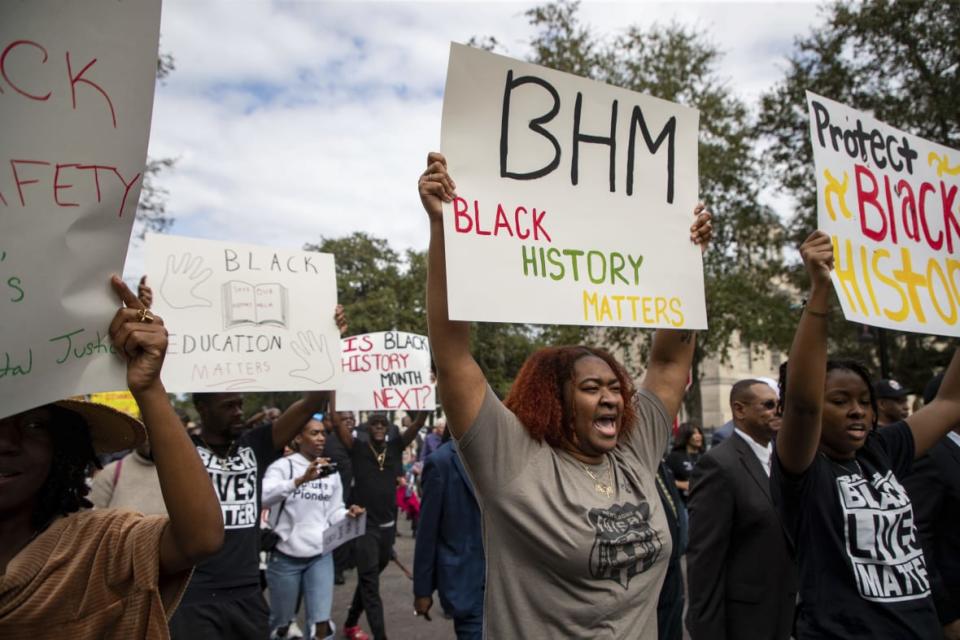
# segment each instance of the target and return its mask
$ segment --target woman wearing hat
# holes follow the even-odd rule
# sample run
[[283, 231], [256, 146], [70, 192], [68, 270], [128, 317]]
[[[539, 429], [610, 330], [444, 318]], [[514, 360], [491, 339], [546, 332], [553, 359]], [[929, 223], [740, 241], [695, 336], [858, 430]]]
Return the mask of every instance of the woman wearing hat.
[[[222, 516], [217, 498], [193, 446], [171, 406], [159, 376], [167, 345], [167, 333], [161, 320], [149, 312], [116, 275], [111, 282], [123, 303], [108, 329], [114, 348], [127, 365], [127, 383], [139, 406], [145, 424], [102, 405], [68, 400], [56, 402], [0, 419], [0, 636], [8, 640], [56, 635], [73, 638], [168, 638], [167, 621], [189, 579], [191, 566], [219, 549], [223, 538]], [[145, 516], [129, 511], [88, 509], [86, 473], [98, 454], [132, 448], [144, 440], [144, 424], [147, 429], [169, 516]]]

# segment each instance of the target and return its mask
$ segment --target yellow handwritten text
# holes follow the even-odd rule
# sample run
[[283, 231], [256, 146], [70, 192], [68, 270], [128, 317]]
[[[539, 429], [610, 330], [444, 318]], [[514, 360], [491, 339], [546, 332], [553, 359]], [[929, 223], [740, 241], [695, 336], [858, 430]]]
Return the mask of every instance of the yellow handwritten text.
[[915, 322], [924, 325], [929, 323], [928, 311], [932, 311], [945, 325], [954, 326], [960, 316], [960, 261], [949, 257], [928, 259], [925, 264], [914, 264], [912, 252], [903, 246], [899, 251], [865, 246], [832, 235], [836, 273], [840, 286], [839, 294], [845, 298], [848, 308], [865, 317], [882, 317], [897, 323]]
[[618, 322], [642, 322], [644, 325], [682, 327], [685, 321], [681, 300], [675, 297], [624, 295], [611, 295], [583, 290], [582, 297], [584, 320], [591, 323]]

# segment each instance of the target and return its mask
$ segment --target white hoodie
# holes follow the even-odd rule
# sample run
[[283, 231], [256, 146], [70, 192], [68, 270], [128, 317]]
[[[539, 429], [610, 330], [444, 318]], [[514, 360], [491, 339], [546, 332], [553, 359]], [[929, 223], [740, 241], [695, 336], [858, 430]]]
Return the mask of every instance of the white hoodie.
[[[303, 475], [311, 462], [299, 452], [290, 456], [279, 459], [270, 465], [265, 473], [262, 488], [262, 501], [265, 507], [271, 507], [270, 521], [280, 540], [275, 548], [287, 555], [301, 558], [312, 557], [323, 553], [323, 533], [329, 527], [346, 518], [347, 510], [344, 505], [341, 480], [337, 473], [296, 486], [295, 479]], [[282, 511], [278, 512], [282, 503]]]

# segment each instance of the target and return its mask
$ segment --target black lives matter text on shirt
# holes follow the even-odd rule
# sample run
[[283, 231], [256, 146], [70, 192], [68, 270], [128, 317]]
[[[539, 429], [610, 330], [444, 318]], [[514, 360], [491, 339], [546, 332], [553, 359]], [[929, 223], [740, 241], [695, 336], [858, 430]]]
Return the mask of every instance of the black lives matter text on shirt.
[[224, 543], [219, 553], [198, 564], [184, 598], [184, 603], [188, 604], [203, 601], [212, 592], [223, 589], [259, 585], [260, 515], [262, 479], [266, 468], [281, 455], [273, 446], [272, 424], [268, 423], [246, 431], [238, 438], [225, 456], [218, 456], [198, 439], [194, 439], [198, 453], [207, 471], [220, 503], [225, 526]]
[[204, 447], [198, 447], [198, 454], [207, 470], [221, 505], [225, 530], [240, 529], [258, 525], [258, 468], [256, 454], [250, 446], [239, 446], [233, 455], [223, 459]]
[[904, 488], [890, 470], [885, 473], [875, 473], [868, 479], [859, 475], [845, 475], [837, 477], [836, 481], [844, 522], [846, 549], [860, 596], [867, 600], [878, 602], [898, 602], [925, 598], [930, 595], [930, 585], [923, 554], [917, 535], [911, 503]]
[[650, 509], [646, 500], [637, 504], [626, 503], [622, 505], [614, 504], [608, 509], [592, 508], [588, 514], [588, 519], [595, 531], [595, 539], [591, 550], [589, 564], [590, 575], [596, 579], [610, 579], [627, 589], [631, 578], [648, 570], [654, 565], [664, 545], [650, 523]]
[[870, 432], [863, 447], [857, 451], [855, 461], [836, 462], [819, 453], [805, 473], [796, 477], [785, 473], [775, 452], [772, 461], [771, 489], [788, 531], [796, 543], [801, 583], [795, 636], [802, 640], [826, 637], [849, 638], [935, 638], [940, 631], [930, 595], [929, 584], [909, 500], [899, 479], [909, 474], [914, 454], [913, 436], [907, 424], [901, 422]]

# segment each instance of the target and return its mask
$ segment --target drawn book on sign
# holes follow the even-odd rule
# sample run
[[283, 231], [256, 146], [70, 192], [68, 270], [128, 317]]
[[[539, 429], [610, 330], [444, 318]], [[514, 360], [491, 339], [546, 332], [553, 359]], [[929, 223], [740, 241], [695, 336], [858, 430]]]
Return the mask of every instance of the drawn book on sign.
[[236, 280], [232, 280], [222, 284], [223, 318], [224, 329], [245, 325], [271, 325], [288, 328], [288, 293], [286, 287], [278, 283], [253, 284]]

